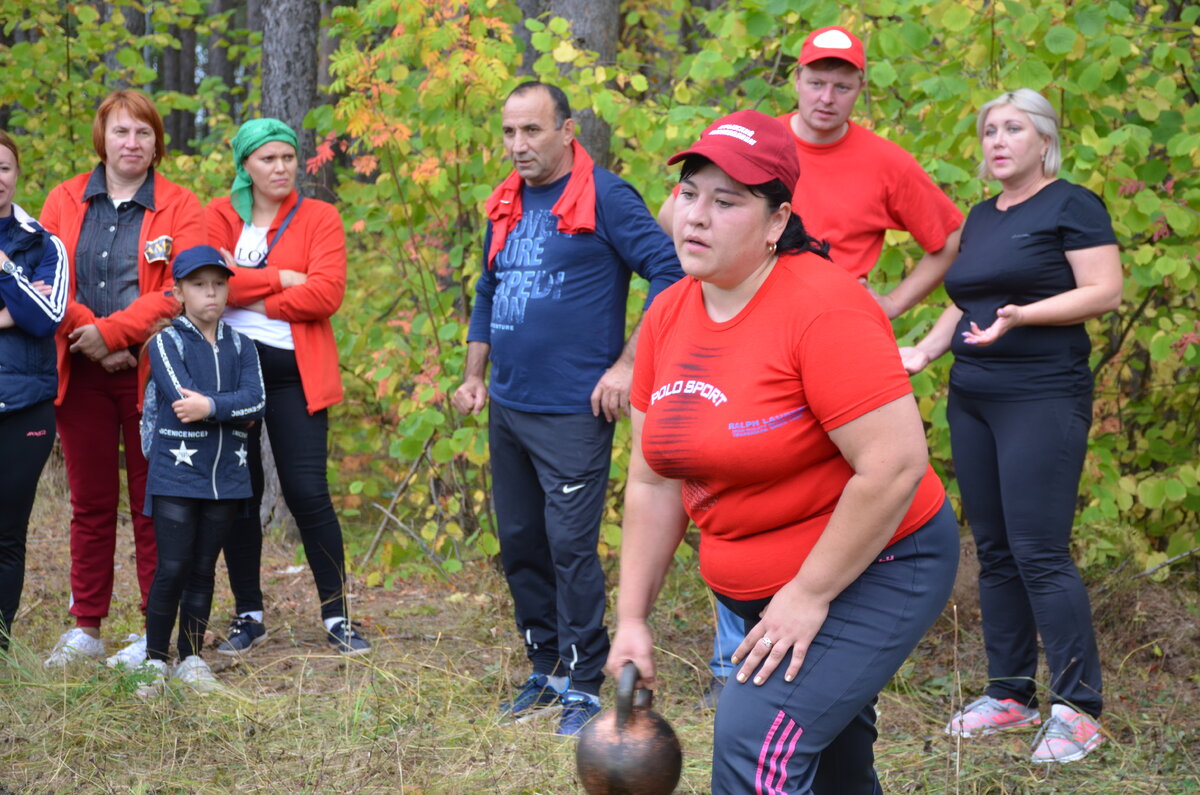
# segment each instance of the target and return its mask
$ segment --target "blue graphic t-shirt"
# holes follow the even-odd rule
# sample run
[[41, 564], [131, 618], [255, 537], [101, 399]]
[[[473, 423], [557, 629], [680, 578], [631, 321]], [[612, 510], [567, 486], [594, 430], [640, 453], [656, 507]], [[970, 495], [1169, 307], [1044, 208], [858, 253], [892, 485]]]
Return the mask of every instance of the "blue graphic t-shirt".
[[[571, 235], [560, 232], [551, 209], [562, 193], [570, 175], [547, 186], [522, 188], [522, 217], [489, 269], [485, 266], [479, 281], [467, 340], [490, 343], [490, 397], [508, 408], [539, 413], [591, 413], [590, 396], [595, 384], [621, 353], [625, 339], [626, 300], [632, 272], [650, 281], [647, 307], [657, 294], [682, 276], [672, 242], [659, 227], [635, 188], [608, 171], [596, 166], [596, 233]], [[489, 224], [482, 251], [490, 249], [492, 229]]]

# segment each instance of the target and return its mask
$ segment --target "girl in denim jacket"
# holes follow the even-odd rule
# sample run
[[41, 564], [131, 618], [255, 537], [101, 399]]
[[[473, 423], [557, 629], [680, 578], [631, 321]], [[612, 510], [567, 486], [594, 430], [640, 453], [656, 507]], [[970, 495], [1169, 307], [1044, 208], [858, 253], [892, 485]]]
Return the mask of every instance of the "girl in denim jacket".
[[138, 690], [143, 696], [160, 692], [167, 677], [168, 645], [177, 612], [180, 625], [177, 646], [180, 662], [174, 667], [173, 678], [205, 691], [220, 687], [199, 653], [211, 608], [215, 564], [227, 532], [252, 490], [246, 463], [246, 427], [264, 413], [264, 389], [255, 345], [221, 320], [232, 274], [219, 251], [209, 246], [197, 246], [181, 253], [173, 264], [174, 294], [183, 307], [183, 314], [150, 340], [147, 347], [152, 379], [147, 385], [142, 428], [143, 447], [149, 464], [145, 510], [153, 516], [158, 551], [157, 566], [147, 609], [147, 668], [153, 679]]

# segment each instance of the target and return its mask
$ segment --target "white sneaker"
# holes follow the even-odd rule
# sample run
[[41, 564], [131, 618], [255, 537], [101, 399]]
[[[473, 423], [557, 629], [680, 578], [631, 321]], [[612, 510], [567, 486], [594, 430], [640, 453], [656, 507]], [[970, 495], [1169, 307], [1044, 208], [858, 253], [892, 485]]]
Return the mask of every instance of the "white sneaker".
[[215, 676], [206, 662], [199, 655], [190, 655], [175, 666], [173, 677], [175, 680], [187, 685], [201, 694], [221, 691], [226, 689]]
[[138, 697], [147, 698], [159, 695], [165, 690], [168, 671], [167, 663], [163, 661], [154, 659], [145, 659], [136, 669], [137, 673], [145, 675], [148, 681], [141, 682], [134, 692]]
[[114, 668], [123, 664], [127, 668], [132, 669], [137, 667], [147, 660], [146, 645], [146, 639], [145, 635], [130, 634], [125, 641], [128, 645], [113, 655], [107, 658], [106, 665]]
[[85, 632], [82, 628], [76, 627], [64, 633], [60, 637], [50, 655], [43, 664], [48, 668], [63, 667], [73, 662], [102, 657], [105, 651], [105, 645], [103, 639], [95, 638]]

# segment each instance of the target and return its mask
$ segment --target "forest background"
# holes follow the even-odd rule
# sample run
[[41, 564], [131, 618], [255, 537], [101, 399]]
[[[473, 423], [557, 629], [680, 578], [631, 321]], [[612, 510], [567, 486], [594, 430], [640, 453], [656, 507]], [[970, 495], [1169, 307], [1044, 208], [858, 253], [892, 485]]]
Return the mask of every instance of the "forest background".
[[[592, 155], [635, 185], [656, 210], [674, 179], [664, 161], [719, 115], [750, 106], [776, 115], [795, 107], [791, 75], [803, 35], [818, 25], [847, 24], [868, 43], [868, 84], [855, 118], [909, 150], [964, 211], [996, 189], [976, 176], [975, 109], [1004, 90], [1027, 86], [1045, 93], [1063, 116], [1064, 176], [1101, 194], [1113, 216], [1127, 279], [1121, 310], [1091, 323], [1097, 389], [1096, 416], [1081, 494], [1076, 553], [1083, 566], [1132, 566], [1164, 579], [1200, 547], [1200, 311], [1197, 300], [1200, 187], [1200, 76], [1197, 69], [1200, 6], [1189, 2], [950, 0], [858, 0], [631, 0], [411, 1], [219, 0], [76, 2], [3, 0], [0, 30], [0, 126], [17, 135], [24, 165], [18, 200], [35, 215], [51, 186], [95, 164], [89, 133], [95, 106], [113, 87], [132, 86], [151, 92], [167, 120], [169, 153], [160, 170], [207, 200], [227, 192], [234, 171], [227, 142], [241, 120], [272, 114], [304, 128], [305, 192], [337, 203], [345, 222], [351, 259], [346, 299], [335, 321], [348, 400], [333, 412], [330, 477], [356, 568], [372, 587], [423, 571], [454, 579], [465, 561], [496, 555], [483, 418], [460, 418], [447, 400], [462, 378], [466, 321], [480, 264], [484, 199], [509, 170], [499, 138], [499, 107], [508, 90], [531, 74], [567, 90]], [[956, 495], [944, 411], [947, 360], [912, 379], [926, 418], [934, 464]], [[628, 424], [621, 424], [600, 548], [607, 557], [617, 550]], [[871, 281], [882, 291], [895, 284], [920, 252], [906, 234], [892, 234]], [[894, 323], [902, 345], [923, 335], [947, 300], [941, 290]], [[639, 284], [629, 302], [631, 320], [643, 299]]]
[[[447, 403], [462, 374], [465, 326], [480, 265], [484, 199], [508, 172], [498, 132], [501, 100], [526, 74], [557, 82], [568, 92], [591, 154], [634, 184], [656, 210], [675, 178], [664, 162], [715, 118], [746, 106], [777, 114], [795, 108], [792, 69], [804, 34], [820, 25], [847, 24], [868, 43], [868, 84], [855, 118], [910, 151], [964, 211], [997, 188], [976, 178], [975, 109], [1002, 91], [1023, 86], [1041, 90], [1063, 114], [1064, 176], [1102, 194], [1114, 219], [1127, 280], [1122, 307], [1090, 325], [1097, 382], [1096, 420], [1081, 489], [1075, 551], [1087, 578], [1106, 668], [1106, 746], [1084, 763], [1047, 769], [1028, 764], [1029, 735], [958, 744], [941, 733], [947, 715], [971, 696], [985, 669], [968, 539], [952, 604], [882, 695], [879, 769], [888, 792], [1025, 793], [1200, 793], [1200, 557], [1200, 372], [1200, 310], [1197, 299], [1200, 186], [1200, 7], [1192, 2], [908, 0], [445, 0], [173, 0], [169, 2], [0, 0], [0, 124], [18, 137], [24, 166], [17, 199], [35, 215], [53, 185], [96, 164], [89, 133], [96, 104], [114, 87], [135, 86], [151, 93], [166, 117], [170, 150], [160, 170], [207, 200], [225, 193], [234, 177], [228, 142], [239, 122], [268, 114], [303, 128], [304, 191], [336, 203], [346, 224], [350, 259], [347, 299], [334, 319], [348, 399], [332, 411], [329, 473], [355, 575], [356, 605], [377, 652], [348, 662], [328, 653], [314, 621], [312, 582], [294, 558], [298, 544], [268, 543], [263, 562], [273, 638], [248, 661], [218, 671], [229, 696], [200, 701], [178, 692], [152, 706], [131, 697], [137, 674], [99, 669], [47, 672], [40, 661], [65, 619], [68, 505], [60, 457], [46, 467], [30, 532], [28, 575], [13, 656], [0, 660], [0, 792], [262, 792], [559, 793], [577, 791], [570, 750], [546, 725], [497, 729], [492, 715], [526, 669], [497, 567], [483, 418], [460, 418]], [[696, 573], [690, 536], [655, 614], [662, 688], [655, 703], [679, 730], [686, 751], [681, 792], [706, 792], [712, 715], [692, 706], [707, 682], [712, 600]], [[932, 458], [957, 502], [944, 411], [947, 360], [913, 379], [928, 426]], [[111, 634], [142, 630], [126, 532], [120, 532]], [[628, 432], [619, 427], [601, 549], [608, 571], [615, 571]], [[878, 290], [892, 287], [920, 253], [906, 235], [894, 234], [871, 278]], [[923, 335], [947, 300], [941, 291], [894, 323], [902, 343]], [[631, 321], [641, 308], [640, 284], [629, 300]]]

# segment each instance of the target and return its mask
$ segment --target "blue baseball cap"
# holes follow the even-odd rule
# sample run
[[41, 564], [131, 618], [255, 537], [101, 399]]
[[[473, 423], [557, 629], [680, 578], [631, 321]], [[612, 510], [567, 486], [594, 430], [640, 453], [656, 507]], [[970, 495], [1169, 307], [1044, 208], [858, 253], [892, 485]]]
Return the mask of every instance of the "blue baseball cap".
[[233, 270], [229, 268], [223, 256], [216, 248], [206, 245], [199, 245], [183, 251], [176, 257], [172, 267], [172, 274], [175, 280], [182, 279], [199, 268], [207, 266], [216, 266], [222, 268], [231, 276], [235, 275]]

